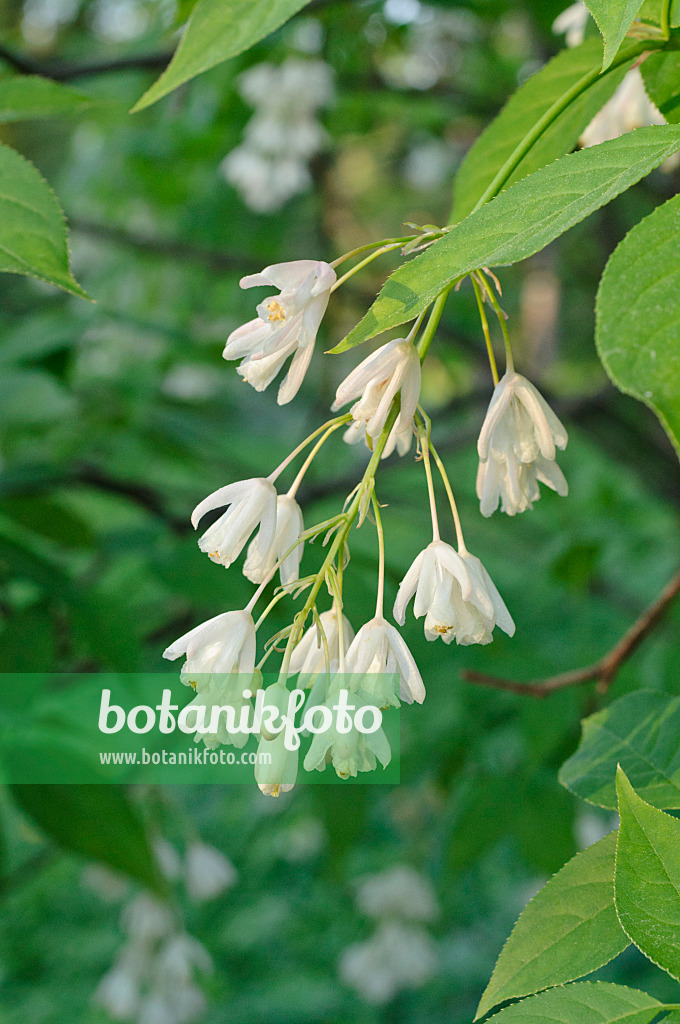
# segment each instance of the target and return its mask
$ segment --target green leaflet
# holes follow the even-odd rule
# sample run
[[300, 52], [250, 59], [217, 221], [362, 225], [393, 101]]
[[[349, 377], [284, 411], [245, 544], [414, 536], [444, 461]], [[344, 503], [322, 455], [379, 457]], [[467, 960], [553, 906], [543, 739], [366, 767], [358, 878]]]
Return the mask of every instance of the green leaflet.
[[638, 948], [651, 960], [676, 978], [680, 978], [680, 821], [648, 804], [637, 795], [620, 767], [617, 773], [617, 788], [621, 821], [617, 851], [615, 882], [616, 906], [621, 925]]
[[680, 126], [664, 125], [638, 129], [613, 141], [566, 156], [524, 178], [451, 229], [445, 236], [415, 259], [404, 264], [387, 280], [377, 299], [359, 324], [331, 351], [341, 352], [414, 318], [452, 284], [476, 269], [512, 264], [534, 254], [591, 213], [633, 185], [680, 148]]
[[676, 196], [658, 208], [632, 230], [617, 248], [610, 259], [600, 284], [597, 301], [597, 321], [596, 340], [599, 354], [609, 376], [620, 390], [644, 402], [656, 413], [680, 455], [680, 196]]
[[131, 110], [136, 113], [149, 106], [195, 76], [246, 50], [281, 26], [307, 4], [310, 0], [200, 0], [192, 13], [178, 47], [169, 66]]
[[494, 1024], [649, 1024], [663, 1008], [661, 1004], [645, 993], [615, 984], [585, 982], [554, 989], [529, 998], [502, 1010], [491, 1018]]
[[[127, 874], [149, 887], [162, 892], [165, 886], [160, 875], [141, 820], [123, 788], [109, 785], [37, 785], [11, 786], [14, 796], [24, 811], [55, 841], [69, 850], [99, 861]], [[31, 753], [35, 756], [45, 756], [45, 746], [40, 755], [35, 748]]]
[[522, 912], [500, 955], [490, 981], [479, 1004], [476, 1019], [485, 1015], [496, 1005], [506, 1000], [534, 994], [541, 990], [570, 982], [600, 968], [630, 945], [616, 917], [613, 886], [616, 833], [612, 833], [574, 857], [543, 887]]
[[585, 0], [586, 5], [595, 19], [604, 39], [604, 47], [603, 70], [608, 69], [615, 57], [627, 32], [638, 14], [642, 5], [642, 0]]
[[653, 691], [642, 690], [628, 694], [586, 719], [583, 724], [583, 736], [579, 748], [564, 764], [560, 772], [560, 782], [581, 798], [599, 806], [614, 809], [618, 806], [615, 781], [617, 765], [621, 765], [637, 789], [650, 804], [667, 809], [680, 809], [680, 697]]
[[4, 123], [66, 115], [76, 114], [90, 106], [94, 101], [83, 93], [64, 85], [39, 76], [14, 76], [0, 79], [0, 123]]
[[66, 225], [56, 197], [34, 166], [13, 150], [0, 144], [0, 271], [23, 274], [39, 278], [83, 298], [89, 298], [71, 275], [69, 265]]
[[[598, 38], [590, 38], [579, 47], [564, 50], [524, 83], [511, 97], [498, 116], [479, 137], [466, 156], [456, 176], [451, 222], [458, 222], [470, 213], [493, 180], [497, 172], [536, 123], [565, 93], [587, 75], [599, 69], [601, 62], [601, 44]], [[613, 94], [628, 69], [626, 65], [600, 78], [566, 109], [540, 137], [506, 183], [506, 187], [570, 151], [594, 116]]]

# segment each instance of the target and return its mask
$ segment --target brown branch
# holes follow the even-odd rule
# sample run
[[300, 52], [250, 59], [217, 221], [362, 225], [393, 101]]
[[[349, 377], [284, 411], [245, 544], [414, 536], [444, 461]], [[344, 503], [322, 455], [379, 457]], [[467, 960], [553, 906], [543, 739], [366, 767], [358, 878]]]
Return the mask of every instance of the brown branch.
[[474, 684], [538, 698], [542, 698], [569, 687], [596, 682], [598, 693], [606, 693], [623, 665], [657, 626], [673, 601], [680, 592], [680, 570], [666, 586], [656, 600], [649, 606], [615, 646], [605, 655], [591, 666], [563, 673], [544, 679], [523, 683], [466, 670], [461, 673], [463, 680]]

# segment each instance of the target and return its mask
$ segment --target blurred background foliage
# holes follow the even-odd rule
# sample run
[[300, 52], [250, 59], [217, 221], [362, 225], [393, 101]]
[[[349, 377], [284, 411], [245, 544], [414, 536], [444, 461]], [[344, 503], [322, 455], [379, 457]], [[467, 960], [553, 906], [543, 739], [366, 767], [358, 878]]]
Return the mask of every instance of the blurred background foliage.
[[[252, 315], [252, 296], [239, 290], [238, 277], [280, 260], [334, 257], [366, 241], [400, 233], [402, 222], [445, 223], [455, 168], [471, 143], [517, 85], [561, 45], [550, 30], [564, 0], [318, 1], [274, 36], [132, 118], [127, 112], [156, 75], [192, 2], [165, 0], [5, 0], [0, 13], [0, 37], [11, 53], [24, 55], [27, 70], [52, 69], [93, 100], [77, 117], [4, 125], [0, 137], [33, 161], [55, 189], [70, 221], [74, 273], [96, 302], [92, 305], [25, 278], [2, 277], [0, 313], [0, 672], [162, 669], [161, 652], [169, 641], [206, 617], [243, 605], [252, 590], [237, 570], [226, 574], [199, 554], [188, 513], [202, 496], [230, 480], [266, 473], [326, 416], [336, 385], [359, 355], [316, 358], [297, 401], [279, 409], [273, 391], [257, 396], [220, 357], [226, 335]], [[254, 788], [204, 787], [132, 794], [151, 830], [181, 848], [195, 833], [230, 857], [239, 881], [211, 904], [186, 904], [187, 926], [209, 951], [216, 967], [208, 982], [207, 1022], [468, 1022], [518, 910], [548, 875], [613, 825], [607, 815], [585, 809], [556, 784], [557, 768], [577, 745], [580, 719], [601, 701], [588, 686], [538, 702], [461, 683], [461, 667], [527, 680], [592, 662], [614, 643], [677, 568], [679, 556], [680, 485], [674, 453], [651, 412], [609, 387], [593, 346], [593, 298], [606, 258], [630, 227], [678, 188], [677, 172], [654, 175], [536, 257], [500, 275], [519, 363], [549, 396], [571, 432], [563, 464], [572, 489], [567, 501], [546, 492], [533, 514], [482, 521], [474, 495], [475, 441], [492, 386], [471, 292], [465, 287], [451, 299], [425, 371], [423, 399], [458, 495], [470, 548], [484, 560], [516, 619], [517, 636], [477, 650], [425, 644], [419, 623], [405, 629], [428, 689], [427, 701], [403, 714], [401, 786], [308, 787], [273, 802]], [[91, 998], [120, 946], [121, 890], [49, 843], [6, 796], [0, 914], [0, 1021], [7, 1024], [98, 1024], [110, 1018]], [[252, 111], [239, 92], [239, 75], [264, 59], [278, 65], [293, 57], [332, 66], [335, 98], [319, 113], [329, 141], [310, 163], [311, 185], [269, 214], [252, 211], [225, 177], [221, 163], [239, 144]], [[383, 957], [355, 950], [353, 975], [342, 952], [373, 935], [376, 923], [356, 905], [357, 878], [407, 864], [430, 884], [438, 911], [419, 915], [426, 953], [405, 933], [406, 962], [421, 955], [421, 977], [411, 979], [393, 944]], [[430, 536], [422, 469], [410, 458], [384, 463], [377, 481], [386, 529], [389, 592]], [[310, 471], [301, 498], [309, 524], [336, 511], [360, 475], [364, 454], [335, 440]], [[642, 686], [678, 691], [677, 610], [618, 676], [612, 695]], [[322, 346], [329, 349], [361, 316], [390, 266], [389, 257], [343, 287], [323, 324]], [[347, 613], [356, 628], [373, 613], [376, 539], [368, 526], [355, 535], [347, 581]], [[602, 975], [658, 991], [664, 982], [630, 951]], [[83, 66], [139, 57], [143, 66], [83, 73]], [[289, 606], [282, 602], [271, 617], [272, 632], [288, 622]], [[97, 828], [96, 818], [72, 816], [73, 833]], [[377, 997], [368, 982], [383, 977]]]

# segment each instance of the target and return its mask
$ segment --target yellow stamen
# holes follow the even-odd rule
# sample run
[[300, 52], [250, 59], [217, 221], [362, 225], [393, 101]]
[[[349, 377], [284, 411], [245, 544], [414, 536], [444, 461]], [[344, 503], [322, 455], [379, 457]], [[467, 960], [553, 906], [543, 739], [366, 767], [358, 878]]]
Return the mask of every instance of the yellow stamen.
[[269, 313], [268, 319], [270, 322], [279, 321], [285, 321], [286, 317], [285, 311], [282, 305], [277, 300], [273, 299], [266, 304], [266, 308]]

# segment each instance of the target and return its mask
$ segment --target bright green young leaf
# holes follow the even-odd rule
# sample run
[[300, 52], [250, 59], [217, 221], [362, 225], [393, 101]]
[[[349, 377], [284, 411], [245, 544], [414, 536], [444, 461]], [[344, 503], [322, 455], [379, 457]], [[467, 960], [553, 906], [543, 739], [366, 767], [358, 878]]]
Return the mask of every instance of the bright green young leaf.
[[497, 1004], [575, 980], [603, 966], [630, 945], [616, 917], [613, 886], [616, 834], [612, 833], [574, 857], [540, 890], [523, 911], [499, 957], [491, 979], [480, 1001], [476, 1019], [485, 1015]]
[[621, 821], [617, 848], [615, 882], [615, 897], [617, 912], [622, 926], [631, 939], [646, 956], [676, 978], [680, 980], [680, 821], [648, 804], [637, 795], [620, 767], [617, 773], [617, 788]]
[[618, 803], [615, 782], [617, 766], [621, 765], [639, 793], [655, 807], [680, 810], [680, 698], [656, 691], [641, 690], [627, 694], [606, 708], [584, 720], [581, 744], [575, 753], [565, 762], [560, 772], [560, 782], [579, 797], [599, 806], [615, 809]]
[[39, 825], [42, 830], [59, 844], [72, 851], [101, 862], [134, 878], [150, 888], [163, 891], [163, 884], [142, 821], [123, 788], [109, 785], [35, 785], [12, 786], [13, 794], [24, 811]]
[[80, 297], [89, 298], [70, 274], [65, 220], [56, 197], [34, 166], [13, 150], [0, 145], [0, 271], [29, 275], [58, 286]]
[[604, 39], [604, 51], [603, 70], [609, 67], [614, 59], [626, 35], [642, 6], [642, 0], [585, 0], [586, 5], [595, 19]]
[[415, 259], [404, 264], [387, 280], [379, 296], [362, 320], [332, 352], [341, 352], [414, 318], [451, 285], [476, 269], [512, 264], [537, 252], [574, 225], [633, 185], [680, 148], [680, 126], [666, 125], [642, 128], [609, 142], [564, 157], [528, 176], [452, 228], [445, 236]]
[[667, 121], [674, 123], [680, 122], [680, 53], [672, 51], [668, 53], [659, 53], [651, 55], [641, 66], [641, 72], [647, 93], [652, 101]]
[[[645, 0], [639, 12], [639, 20], [660, 26], [662, 5], [665, 5], [666, 0]], [[672, 0], [671, 7], [671, 26], [676, 27], [680, 26], [680, 0]]]
[[596, 341], [600, 357], [610, 378], [620, 390], [644, 402], [656, 413], [680, 455], [680, 196], [675, 196], [632, 229], [610, 258], [598, 291]]
[[190, 18], [178, 47], [169, 66], [132, 109], [134, 113], [149, 106], [195, 76], [246, 50], [281, 26], [307, 4], [310, 0], [200, 0]]
[[46, 118], [54, 116], [78, 114], [94, 102], [90, 97], [72, 88], [39, 76], [14, 76], [0, 79], [0, 123]]
[[[511, 97], [498, 116], [479, 137], [466, 156], [456, 176], [451, 222], [458, 222], [470, 213], [505, 162], [540, 118], [565, 94], [586, 76], [598, 73], [601, 65], [601, 41], [591, 37], [578, 47], [564, 50], [525, 82]], [[593, 84], [560, 115], [540, 137], [506, 183], [506, 187], [569, 152], [594, 116], [611, 97], [628, 69], [627, 64], [604, 76], [595, 78]]]
[[650, 1024], [662, 1009], [662, 1005], [646, 993], [615, 984], [582, 982], [541, 993], [504, 1009], [490, 1019], [495, 1024]]

